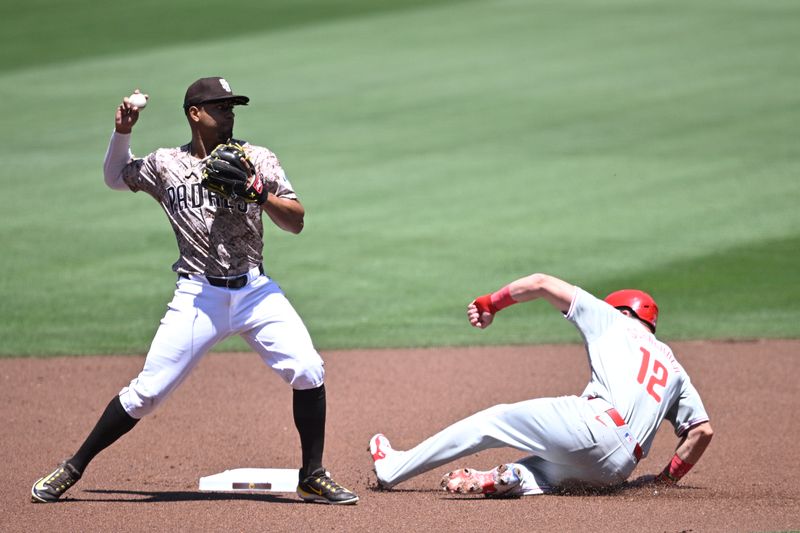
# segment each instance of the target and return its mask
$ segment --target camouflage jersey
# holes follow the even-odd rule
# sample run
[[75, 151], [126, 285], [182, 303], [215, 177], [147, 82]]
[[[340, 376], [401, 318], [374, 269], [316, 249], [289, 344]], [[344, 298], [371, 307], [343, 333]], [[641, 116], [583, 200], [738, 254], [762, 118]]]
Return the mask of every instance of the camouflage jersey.
[[[204, 160], [190, 155], [190, 144], [179, 147], [159, 149], [145, 157], [132, 159], [122, 170], [121, 178], [133, 192], [144, 191], [157, 200], [165, 212], [175, 233], [180, 256], [171, 268], [177, 273], [200, 274], [211, 276], [237, 276], [262, 263], [263, 235], [262, 210], [258, 205], [240, 200], [230, 200], [200, 186]], [[243, 141], [236, 141], [242, 145], [258, 172], [264, 177], [270, 193], [282, 198], [297, 199], [296, 195], [275, 154], [266, 148], [252, 145]]]

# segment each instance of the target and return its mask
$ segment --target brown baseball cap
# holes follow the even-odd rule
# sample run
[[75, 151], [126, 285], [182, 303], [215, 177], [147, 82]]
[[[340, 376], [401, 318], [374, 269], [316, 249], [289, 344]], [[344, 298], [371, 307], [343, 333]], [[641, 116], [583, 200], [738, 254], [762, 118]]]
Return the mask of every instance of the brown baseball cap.
[[234, 105], [247, 105], [250, 97], [234, 94], [228, 82], [223, 77], [207, 77], [199, 79], [190, 85], [186, 92], [183, 106], [185, 111], [192, 106], [196, 106], [204, 103], [229, 100], [233, 101]]

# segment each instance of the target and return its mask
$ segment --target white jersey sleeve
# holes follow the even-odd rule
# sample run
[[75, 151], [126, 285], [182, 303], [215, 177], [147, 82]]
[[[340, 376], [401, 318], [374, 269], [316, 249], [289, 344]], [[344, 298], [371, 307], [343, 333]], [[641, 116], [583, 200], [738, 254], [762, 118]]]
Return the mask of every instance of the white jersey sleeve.
[[691, 426], [708, 419], [699, 395], [692, 385], [685, 371], [675, 358], [670, 347], [659, 341], [635, 319], [626, 316], [605, 302], [578, 288], [566, 316], [579, 330], [585, 341], [592, 377], [582, 396], [602, 398], [615, 407], [636, 437], [646, 455], [660, 423], [666, 418], [672, 422], [679, 434]]
[[128, 186], [123, 179], [121, 173], [126, 164], [133, 159], [133, 155], [130, 149], [130, 134], [121, 134], [113, 131], [105, 156], [103, 168], [104, 174], [104, 181], [109, 188], [116, 190], [128, 190]]
[[570, 308], [566, 314], [566, 318], [572, 322], [578, 329], [587, 344], [592, 343], [601, 338], [608, 329], [611, 328], [618, 319], [620, 314], [617, 310], [608, 305], [597, 305], [591, 300], [599, 301], [581, 288], [577, 287]]
[[709, 419], [699, 394], [691, 382], [688, 376], [685, 376], [680, 394], [667, 413], [665, 418], [673, 425], [676, 435], [680, 437], [689, 429]]

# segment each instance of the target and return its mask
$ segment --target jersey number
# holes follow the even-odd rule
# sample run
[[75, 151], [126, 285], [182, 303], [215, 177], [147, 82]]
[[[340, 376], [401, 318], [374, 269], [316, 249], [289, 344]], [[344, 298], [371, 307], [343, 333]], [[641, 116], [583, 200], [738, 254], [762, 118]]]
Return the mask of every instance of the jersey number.
[[[662, 398], [655, 390], [656, 386], [666, 387], [668, 373], [666, 368], [659, 360], [654, 359], [649, 379], [646, 386], [647, 391], [657, 402], [661, 402]], [[644, 384], [650, 368], [650, 359], [651, 353], [643, 347], [639, 347], [642, 353], [642, 360], [637, 379], [640, 384]]]

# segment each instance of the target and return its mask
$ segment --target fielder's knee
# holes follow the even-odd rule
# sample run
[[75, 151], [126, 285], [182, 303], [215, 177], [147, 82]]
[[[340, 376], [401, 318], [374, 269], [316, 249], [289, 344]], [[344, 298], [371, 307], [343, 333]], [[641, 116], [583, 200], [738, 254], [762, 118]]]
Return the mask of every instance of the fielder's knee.
[[133, 384], [122, 389], [119, 394], [120, 402], [127, 414], [136, 419], [141, 419], [155, 410], [161, 402], [159, 398], [144, 393]]
[[324, 374], [325, 376], [324, 366], [321, 359], [317, 362], [300, 365], [294, 368], [281, 373], [283, 378], [293, 389], [300, 390], [314, 389], [320, 386], [324, 383]]

